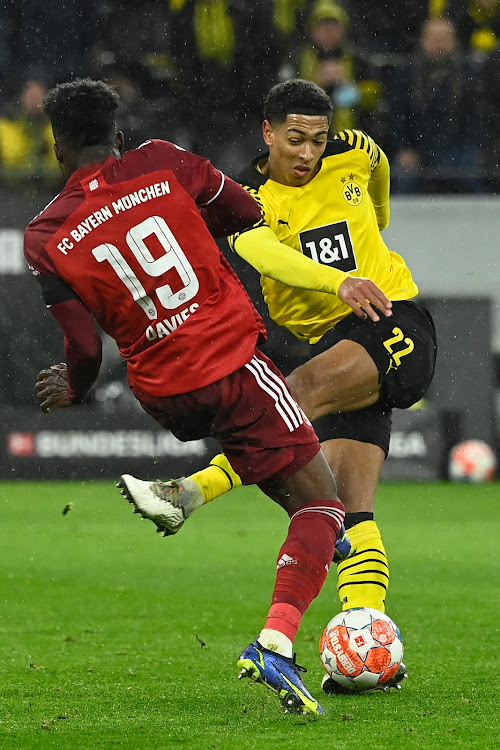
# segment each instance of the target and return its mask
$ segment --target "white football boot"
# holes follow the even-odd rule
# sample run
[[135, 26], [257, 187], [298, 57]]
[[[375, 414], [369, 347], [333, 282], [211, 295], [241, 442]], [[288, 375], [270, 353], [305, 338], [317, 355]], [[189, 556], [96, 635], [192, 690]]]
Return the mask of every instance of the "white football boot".
[[191, 513], [203, 503], [203, 495], [200, 488], [194, 480], [186, 478], [164, 482], [160, 481], [144, 481], [124, 473], [117, 484], [122, 493], [134, 507], [134, 512], [139, 513], [156, 524], [158, 533], [168, 536], [177, 533]]

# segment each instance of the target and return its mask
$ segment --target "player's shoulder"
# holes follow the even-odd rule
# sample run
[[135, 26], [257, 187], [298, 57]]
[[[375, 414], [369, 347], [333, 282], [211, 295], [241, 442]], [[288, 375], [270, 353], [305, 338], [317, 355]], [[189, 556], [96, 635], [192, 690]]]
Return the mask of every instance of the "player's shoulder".
[[162, 154], [169, 154], [186, 153], [185, 149], [172, 142], [162, 139], [152, 138], [146, 140], [137, 147], [126, 152], [125, 153], [122, 158], [128, 157], [129, 158], [152, 158], [152, 156], [159, 153]]
[[268, 177], [261, 172], [258, 165], [269, 156], [265, 154], [259, 154], [245, 167], [236, 175], [235, 180], [251, 191], [258, 193], [259, 189], [267, 182]]
[[38, 274], [42, 269], [44, 274], [51, 265], [46, 248], [48, 242], [64, 223], [66, 219], [81, 202], [83, 198], [83, 190], [80, 186], [76, 186], [71, 190], [64, 190], [60, 193], [31, 220], [24, 232], [24, 254], [29, 267], [33, 273]]
[[33, 273], [41, 272], [45, 275], [53, 275], [55, 272], [46, 247], [50, 241], [63, 225], [67, 219], [82, 203], [85, 199], [85, 193], [80, 181], [70, 179], [60, 193], [55, 196], [29, 223], [24, 232], [24, 253], [26, 261]]
[[197, 155], [172, 142], [161, 139], [152, 138], [144, 142], [136, 148], [124, 153], [120, 161], [125, 169], [132, 167], [136, 165], [151, 171], [157, 168], [175, 168], [180, 166], [185, 167], [194, 166], [203, 162], [207, 161], [205, 158]]
[[[334, 135], [333, 139], [328, 142], [331, 148], [339, 147], [339, 144], [343, 144], [343, 147], [347, 150], [365, 152], [369, 157], [372, 171], [376, 167], [380, 160], [380, 149], [372, 137], [362, 130], [359, 129], [345, 130], [339, 132]], [[326, 156], [331, 155], [325, 153]]]
[[85, 195], [84, 190], [80, 183], [65, 186], [62, 191], [53, 198], [29, 223], [25, 231], [25, 235], [32, 236], [40, 232], [48, 233], [56, 231], [59, 226], [63, 224], [66, 219], [78, 206], [84, 199]]

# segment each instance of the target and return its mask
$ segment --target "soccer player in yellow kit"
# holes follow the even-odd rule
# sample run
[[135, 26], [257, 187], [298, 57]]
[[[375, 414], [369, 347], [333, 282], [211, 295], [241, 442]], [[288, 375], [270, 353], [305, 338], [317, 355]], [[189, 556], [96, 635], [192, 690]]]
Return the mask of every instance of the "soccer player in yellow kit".
[[[338, 590], [343, 610], [367, 605], [384, 612], [389, 576], [387, 556], [374, 515], [374, 499], [383, 463], [389, 448], [392, 408], [407, 408], [423, 397], [433, 377], [436, 353], [436, 334], [430, 314], [412, 300], [419, 291], [403, 258], [387, 248], [380, 232], [389, 224], [390, 169], [386, 155], [367, 133], [356, 130], [340, 132], [328, 140], [332, 104], [323, 90], [311, 82], [294, 79], [274, 86], [265, 98], [263, 136], [269, 152], [255, 159], [241, 180], [262, 204], [266, 224], [246, 231], [232, 238], [233, 249], [260, 272], [262, 288], [272, 319], [312, 345], [310, 357], [286, 378], [298, 403], [313, 422], [326, 416], [329, 436], [321, 445], [336, 479], [340, 498], [346, 506], [346, 527], [355, 553], [338, 565]], [[154, 491], [167, 509], [169, 504], [181, 509], [185, 519], [198, 507], [242, 483], [224, 455], [215, 456], [209, 467], [187, 478], [156, 484]], [[319, 284], [305, 287], [302, 276], [306, 259], [315, 262]], [[174, 534], [184, 522], [165, 523], [166, 514], [158, 513], [159, 530]], [[367, 284], [370, 278], [392, 303], [390, 310]], [[328, 279], [335, 294], [319, 291], [321, 278]]]

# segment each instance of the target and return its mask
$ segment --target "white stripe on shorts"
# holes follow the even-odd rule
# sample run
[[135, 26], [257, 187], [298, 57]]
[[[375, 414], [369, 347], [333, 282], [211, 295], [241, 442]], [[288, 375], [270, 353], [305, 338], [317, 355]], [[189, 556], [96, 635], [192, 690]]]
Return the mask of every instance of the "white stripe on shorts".
[[298, 422], [298, 426], [304, 422], [305, 415], [304, 414], [292, 396], [286, 384], [269, 366], [266, 362], [254, 356], [252, 362], [259, 370], [264, 378], [265, 375], [270, 384], [274, 383], [275, 388], [281, 395]]
[[311, 508], [306, 507], [295, 512], [290, 518], [291, 521], [297, 516], [303, 513], [308, 512], [317, 512], [331, 516], [335, 520], [342, 524], [344, 521], [345, 513], [341, 510], [337, 508], [329, 506], [316, 506]]
[[286, 424], [289, 431], [292, 432], [303, 423], [303, 417], [301, 411], [291, 396], [284, 382], [268, 367], [266, 363], [258, 359], [254, 356], [250, 362], [244, 366], [252, 373], [261, 389], [265, 391], [273, 400], [277, 411]]

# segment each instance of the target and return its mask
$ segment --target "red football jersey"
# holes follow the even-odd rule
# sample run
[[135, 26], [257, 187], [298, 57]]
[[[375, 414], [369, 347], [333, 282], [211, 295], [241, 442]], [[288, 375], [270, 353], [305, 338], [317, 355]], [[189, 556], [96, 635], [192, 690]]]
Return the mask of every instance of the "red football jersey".
[[100, 325], [117, 343], [121, 354], [127, 362], [130, 384], [151, 396], [168, 396], [201, 388], [233, 372], [251, 359], [258, 341], [265, 338], [265, 327], [240, 281], [220, 251], [200, 214], [199, 207], [215, 201], [226, 179], [208, 160], [185, 151], [168, 142], [155, 140], [124, 154], [121, 160], [111, 156], [102, 163], [80, 169], [71, 176], [62, 192], [28, 226], [25, 236], [25, 257], [36, 274], [63, 279], [84, 303]]

